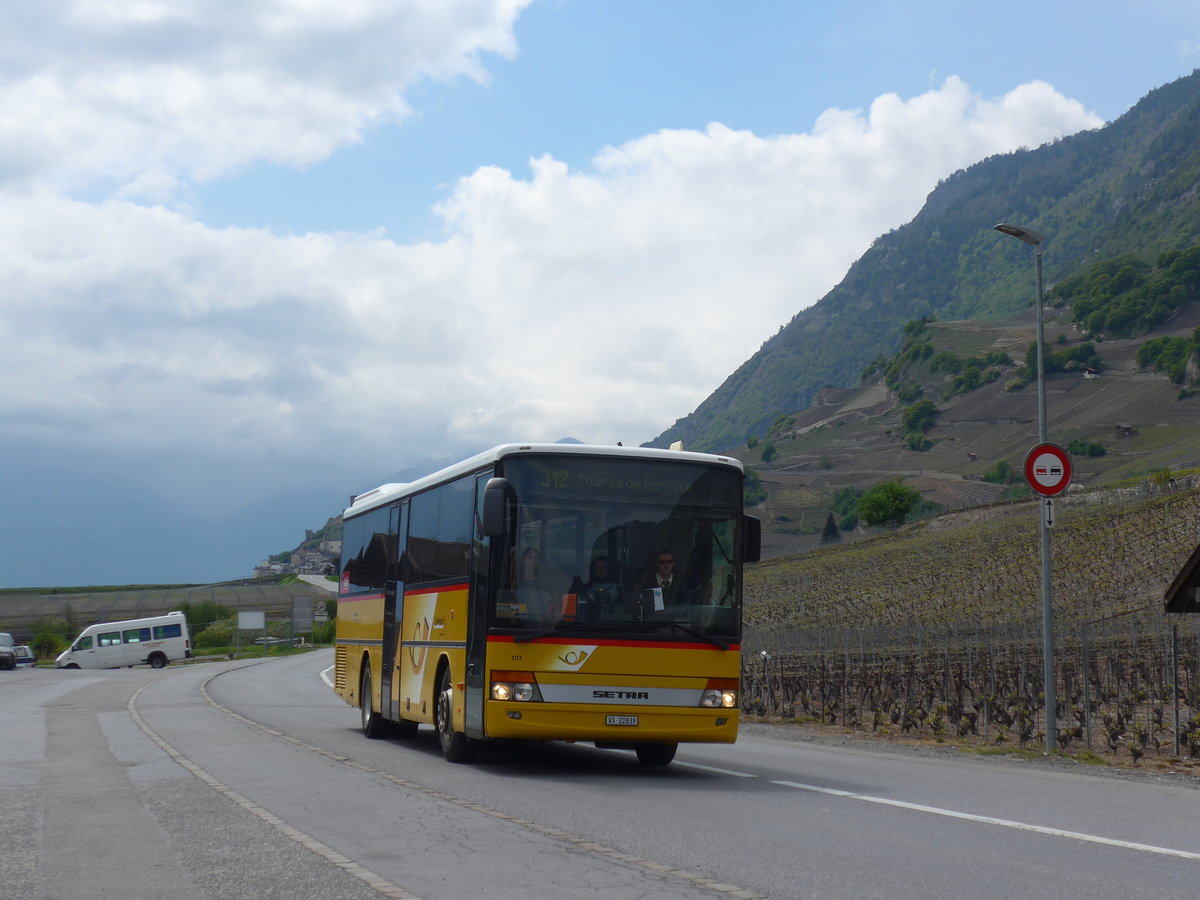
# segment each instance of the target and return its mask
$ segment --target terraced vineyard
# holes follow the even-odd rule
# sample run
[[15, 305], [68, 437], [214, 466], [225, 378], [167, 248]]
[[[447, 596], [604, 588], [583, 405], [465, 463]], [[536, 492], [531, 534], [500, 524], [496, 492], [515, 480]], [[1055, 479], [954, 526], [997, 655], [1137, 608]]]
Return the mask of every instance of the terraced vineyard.
[[[1044, 741], [1041, 642], [1041, 596], [1038, 511], [1031, 502], [951, 513], [877, 538], [760, 563], [747, 572], [746, 694], [751, 712], [804, 718], [845, 727], [980, 743]], [[1059, 742], [1066, 750], [1085, 746], [1129, 760], [1175, 752], [1174, 685], [1177, 677], [1181, 714], [1178, 735], [1183, 752], [1200, 753], [1200, 630], [1192, 617], [1167, 617], [1162, 611], [1164, 593], [1200, 541], [1200, 481], [1192, 477], [1161, 489], [1148, 482], [1133, 488], [1085, 493], [1065, 498], [1053, 533], [1052, 583], [1056, 615]], [[1178, 666], [1172, 664], [1172, 626], [1178, 626]]]

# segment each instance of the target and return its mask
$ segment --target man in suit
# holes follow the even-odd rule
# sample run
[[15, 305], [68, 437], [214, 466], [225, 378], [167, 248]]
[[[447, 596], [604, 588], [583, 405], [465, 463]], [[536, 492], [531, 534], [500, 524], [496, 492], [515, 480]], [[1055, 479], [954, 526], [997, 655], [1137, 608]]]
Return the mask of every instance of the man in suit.
[[670, 603], [677, 586], [674, 571], [674, 557], [672, 552], [668, 550], [658, 550], [655, 555], [655, 567], [653, 583], [648, 586], [661, 588], [665, 602]]
[[639, 599], [642, 617], [647, 617], [656, 612], [660, 612], [668, 605], [674, 602], [679, 586], [679, 580], [674, 571], [674, 554], [668, 549], [660, 549], [654, 554], [652, 569], [640, 582]]

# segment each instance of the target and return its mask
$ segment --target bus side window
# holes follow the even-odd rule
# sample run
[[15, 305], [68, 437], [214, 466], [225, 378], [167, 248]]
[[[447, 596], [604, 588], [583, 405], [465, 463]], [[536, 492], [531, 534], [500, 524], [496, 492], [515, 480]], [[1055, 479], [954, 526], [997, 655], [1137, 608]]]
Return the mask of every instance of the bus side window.
[[91, 636], [87, 636], [81, 637], [71, 649], [75, 651], [89, 650], [92, 649], [93, 640]]
[[98, 635], [98, 647], [115, 646], [121, 644], [121, 635], [119, 631], [118, 632], [104, 633]]

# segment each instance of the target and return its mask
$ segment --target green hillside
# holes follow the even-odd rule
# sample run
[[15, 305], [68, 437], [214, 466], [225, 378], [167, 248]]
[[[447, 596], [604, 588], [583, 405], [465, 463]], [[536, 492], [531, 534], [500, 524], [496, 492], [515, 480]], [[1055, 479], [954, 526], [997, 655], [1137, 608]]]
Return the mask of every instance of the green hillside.
[[1043, 232], [1047, 288], [1085, 272], [1097, 262], [1127, 255], [1152, 264], [1165, 252], [1190, 250], [1200, 239], [1200, 199], [1194, 189], [1200, 177], [1200, 72], [1150, 93], [1124, 116], [1109, 125], [1038, 148], [990, 158], [950, 176], [933, 191], [914, 221], [879, 238], [834, 290], [812, 307], [799, 313], [695, 410], [650, 443], [659, 447], [681, 439], [690, 449], [724, 451], [764, 432], [779, 415], [806, 408], [824, 386], [855, 387], [865, 366], [880, 354], [898, 350], [904, 323], [916, 319], [1005, 319], [1016, 315], [1033, 301], [1032, 254], [1028, 246], [991, 230], [999, 221], [1017, 222]]

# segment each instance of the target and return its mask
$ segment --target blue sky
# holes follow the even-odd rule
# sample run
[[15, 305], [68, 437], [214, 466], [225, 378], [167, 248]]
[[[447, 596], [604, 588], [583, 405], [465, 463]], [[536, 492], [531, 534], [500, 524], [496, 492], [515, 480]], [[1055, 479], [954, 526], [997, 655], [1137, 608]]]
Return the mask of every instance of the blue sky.
[[340, 510], [347, 497], [432, 457], [458, 457], [507, 440], [646, 441], [686, 414], [796, 313], [825, 295], [876, 236], [911, 219], [939, 179], [984, 157], [1051, 140], [1116, 118], [1149, 91], [1200, 66], [1200, 6], [1190, 2], [1047, 3], [744, 3], [611, 0], [75, 0], [5, 9], [0, 21], [0, 336], [10, 373], [0, 390], [0, 586], [219, 580], [238, 576]]
[[269, 225], [290, 230], [385, 228], [397, 241], [436, 237], [441, 230], [430, 209], [456, 178], [483, 165], [498, 165], [523, 177], [531, 157], [547, 155], [584, 169], [598, 149], [667, 128], [701, 129], [713, 121], [765, 136], [806, 131], [826, 108], [861, 109], [882, 93], [916, 96], [956, 73], [983, 95], [1000, 96], [1021, 82], [1042, 79], [1108, 121], [1119, 116], [1149, 90], [1189, 72], [1200, 63], [1200, 15], [1194, 3], [1117, 3], [1100, 17], [1093, 2], [971, 4], [950, 2], [825, 4], [794, 2], [731, 3], [706, 0], [551, 2], [529, 5], [515, 23], [518, 56], [488, 60], [489, 82], [422, 82], [408, 94], [415, 113], [402, 127], [382, 129], [329, 159], [301, 171], [263, 166], [204, 188], [199, 211], [210, 224]]

